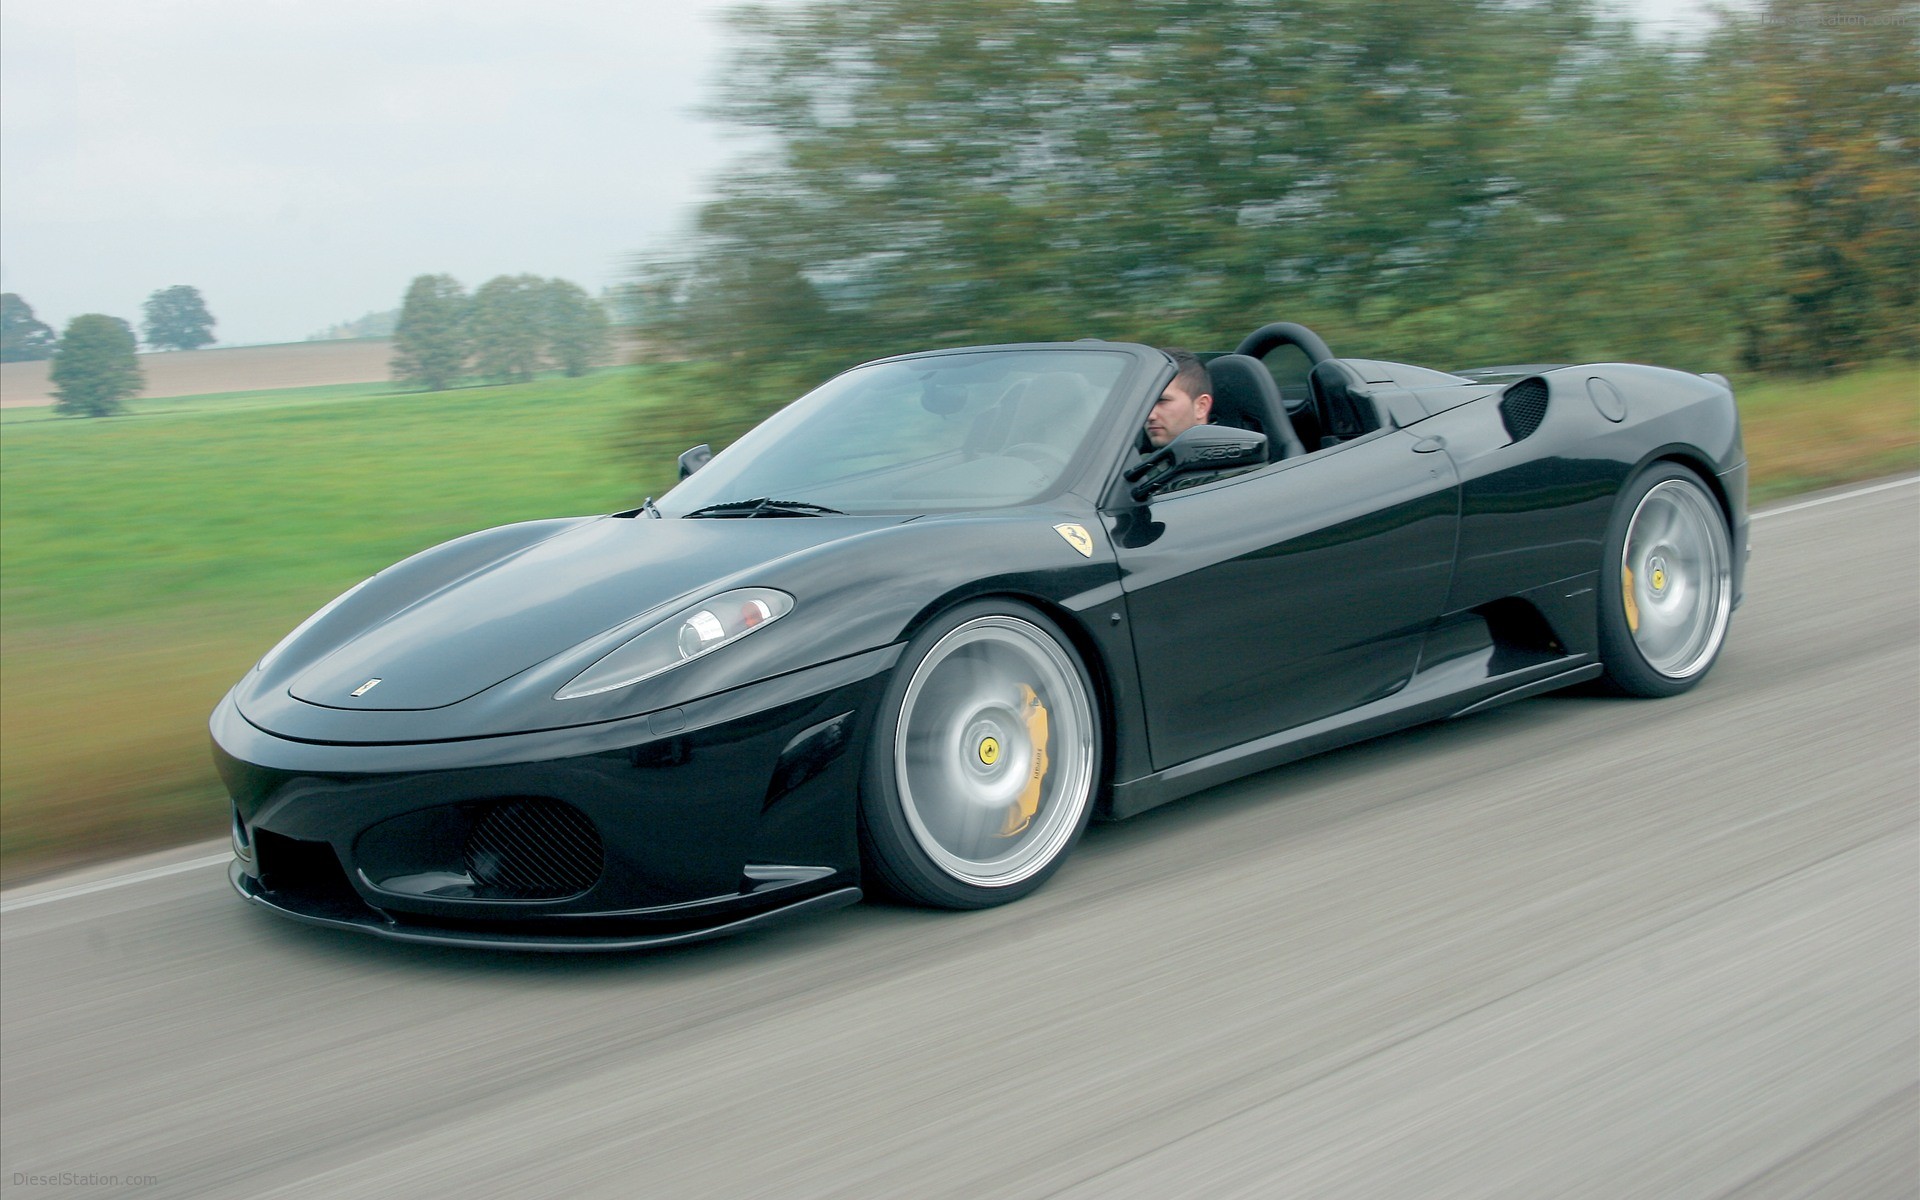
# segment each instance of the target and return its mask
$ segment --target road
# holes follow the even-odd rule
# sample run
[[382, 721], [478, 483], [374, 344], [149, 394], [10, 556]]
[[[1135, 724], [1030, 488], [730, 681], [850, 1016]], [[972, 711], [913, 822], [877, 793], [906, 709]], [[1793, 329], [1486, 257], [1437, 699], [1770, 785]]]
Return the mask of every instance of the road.
[[0, 939], [0, 1185], [10, 1195], [806, 1197], [1913, 1197], [1920, 1185], [1920, 489], [1910, 482], [1765, 515], [1755, 526], [1750, 592], [1716, 672], [1692, 694], [1661, 702], [1551, 696], [1276, 770], [1090, 833], [1064, 871], [1033, 898], [997, 911], [946, 915], [865, 904], [782, 930], [650, 957], [508, 957], [406, 948], [279, 921], [236, 900], [217, 866], [9, 894]]

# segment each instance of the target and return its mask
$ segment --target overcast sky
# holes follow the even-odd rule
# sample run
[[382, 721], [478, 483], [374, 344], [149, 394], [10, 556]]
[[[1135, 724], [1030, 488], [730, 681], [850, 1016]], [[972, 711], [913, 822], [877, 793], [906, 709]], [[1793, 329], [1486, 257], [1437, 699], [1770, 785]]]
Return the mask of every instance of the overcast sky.
[[[500, 273], [567, 277], [595, 292], [622, 279], [629, 255], [672, 238], [718, 171], [746, 145], [696, 116], [721, 62], [727, 0], [171, 0], [5, 0], [0, 6], [0, 290], [19, 293], [56, 332], [80, 312], [106, 312], [139, 324], [143, 300], [156, 289], [187, 283], [202, 290], [222, 345], [299, 340], [335, 323], [396, 306], [414, 275], [449, 272], [471, 288]], [[1704, 0], [1624, 0], [1658, 31], [1694, 24]]]
[[298, 340], [336, 322], [396, 306], [413, 275], [447, 272], [472, 288], [495, 274], [528, 272], [571, 279], [594, 291], [619, 280], [629, 253], [670, 236], [727, 157], [742, 150], [691, 112], [704, 99], [723, 36], [720, 0], [640, 0], [621, 4], [529, 3], [524, 0], [190, 0], [7, 0], [0, 7], [0, 289], [20, 293], [55, 330], [79, 312], [100, 311], [138, 322], [143, 301], [156, 288], [191, 283], [205, 295], [222, 344]]

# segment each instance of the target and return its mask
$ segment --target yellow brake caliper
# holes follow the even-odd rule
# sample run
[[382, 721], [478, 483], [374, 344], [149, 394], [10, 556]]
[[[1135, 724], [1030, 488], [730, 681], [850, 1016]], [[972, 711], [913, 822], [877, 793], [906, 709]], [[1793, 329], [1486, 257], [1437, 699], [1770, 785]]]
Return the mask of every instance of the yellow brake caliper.
[[1631, 568], [1623, 565], [1622, 570], [1622, 589], [1626, 619], [1631, 632], [1638, 632], [1638, 613], [1636, 600], [1634, 594], [1634, 577]]
[[1010, 811], [998, 837], [1013, 837], [1025, 831], [1039, 808], [1043, 782], [1049, 765], [1047, 750], [1049, 738], [1048, 712], [1031, 686], [1021, 684], [1022, 711], [1033, 752], [1030, 775], [1027, 785]]

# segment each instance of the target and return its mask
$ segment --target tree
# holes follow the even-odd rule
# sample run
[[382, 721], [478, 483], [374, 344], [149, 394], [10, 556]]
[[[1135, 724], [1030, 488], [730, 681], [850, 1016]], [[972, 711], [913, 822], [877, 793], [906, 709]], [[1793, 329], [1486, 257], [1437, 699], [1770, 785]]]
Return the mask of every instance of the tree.
[[216, 322], [208, 310], [198, 289], [188, 285], [177, 285], [153, 293], [145, 302], [143, 327], [148, 345], [163, 350], [193, 350], [216, 341], [211, 329]]
[[448, 275], [424, 275], [416, 277], [407, 290], [395, 328], [391, 368], [396, 380], [417, 384], [431, 390], [445, 390], [461, 375], [472, 349], [469, 325], [471, 303], [459, 282]]
[[122, 319], [100, 314], [84, 314], [73, 319], [64, 330], [50, 368], [57, 413], [76, 416], [109, 416], [118, 411], [125, 400], [138, 394], [145, 383], [136, 356], [136, 340], [131, 326]]
[[[1287, 10], [1220, 0], [998, 0], [932, 10], [914, 0], [872, 0], [864, 5], [781, 4], [744, 9], [740, 62], [719, 114], [767, 139], [771, 149], [725, 179], [682, 250], [643, 265], [641, 289], [675, 298], [667, 319], [650, 331], [700, 360], [725, 360], [736, 388], [772, 402], [797, 375], [819, 375], [865, 357], [941, 344], [1099, 335], [1216, 345], [1266, 319], [1307, 320], [1337, 338], [1363, 328], [1367, 301], [1422, 290], [1454, 274], [1512, 183], [1503, 147], [1559, 78], [1564, 47], [1586, 36], [1583, 1], [1413, 0], [1391, 6], [1336, 0], [1299, 0]], [[739, 330], [754, 330], [754, 355], [742, 357]]]
[[18, 294], [10, 293], [0, 294], [0, 361], [10, 362], [43, 360], [51, 357], [55, 350], [56, 338], [51, 328], [35, 318], [32, 308]]
[[1095, 335], [1219, 347], [1264, 320], [1287, 318], [1318, 327], [1340, 351], [1460, 366], [1476, 361], [1634, 359], [1703, 370], [1840, 365], [1920, 347], [1920, 112], [1913, 81], [1920, 17], [1916, 0], [1761, 0], [1758, 16], [1728, 7], [1714, 36], [1693, 45], [1648, 43], [1594, 0], [1296, 0], [1280, 9], [1239, 0], [1003, 0], [930, 7], [916, 0], [798, 1], [738, 9], [736, 61], [714, 112], [758, 137], [768, 149], [735, 167], [679, 245], [641, 261], [631, 295], [643, 299], [647, 341], [720, 374], [757, 415], [804, 384], [860, 359], [943, 344]]
[[1920, 344], [1920, 91], [1913, 63], [1920, 57], [1920, 5], [1908, 0], [1766, 0], [1756, 17], [1732, 13], [1708, 56], [1729, 76], [1740, 69], [1758, 85], [1749, 89], [1749, 106], [1775, 149], [1773, 176], [1781, 195], [1779, 217], [1768, 226], [1784, 310], [1771, 326], [1760, 330], [1753, 358], [1769, 365], [1832, 370], [1893, 354], [1915, 355]]
[[1778, 309], [1777, 272], [1769, 261], [1767, 228], [1773, 201], [1768, 143], [1736, 116], [1742, 104], [1715, 100], [1720, 83], [1693, 58], [1643, 41], [1630, 26], [1596, 31], [1554, 86], [1529, 99], [1530, 119], [1505, 132], [1492, 156], [1506, 181], [1496, 202], [1447, 224], [1446, 270], [1426, 275], [1417, 287], [1372, 289], [1356, 310], [1357, 322], [1383, 355], [1444, 366], [1497, 361], [1647, 361], [1694, 370], [1732, 372], [1741, 367], [1746, 323]]
[[481, 286], [474, 294], [472, 328], [476, 371], [487, 378], [505, 381], [526, 381], [541, 367], [545, 338], [543, 330], [547, 283], [537, 276], [524, 274], [516, 276], [498, 276]]
[[542, 317], [546, 358], [569, 376], [577, 376], [606, 359], [610, 343], [609, 321], [605, 308], [578, 285], [556, 277], [546, 282]]

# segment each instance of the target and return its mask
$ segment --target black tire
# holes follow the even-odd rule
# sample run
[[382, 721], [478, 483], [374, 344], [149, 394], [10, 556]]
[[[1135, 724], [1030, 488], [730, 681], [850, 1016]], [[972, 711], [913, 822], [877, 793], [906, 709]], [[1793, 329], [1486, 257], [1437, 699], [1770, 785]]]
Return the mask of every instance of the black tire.
[[1603, 551], [1598, 589], [1598, 637], [1605, 684], [1621, 694], [1662, 698], [1686, 691], [1706, 676], [1723, 646], [1731, 616], [1732, 552], [1726, 517], [1715, 496], [1697, 474], [1677, 463], [1654, 462], [1630, 482], [1617, 499]]
[[1099, 783], [1102, 746], [1099, 714], [1089, 673], [1068, 638], [1040, 611], [1008, 599], [962, 604], [930, 623], [908, 643], [883, 695], [865, 764], [859, 808], [863, 863], [870, 880], [896, 899], [944, 909], [976, 909], [1010, 902], [1036, 890], [1059, 868], [1087, 825]]

